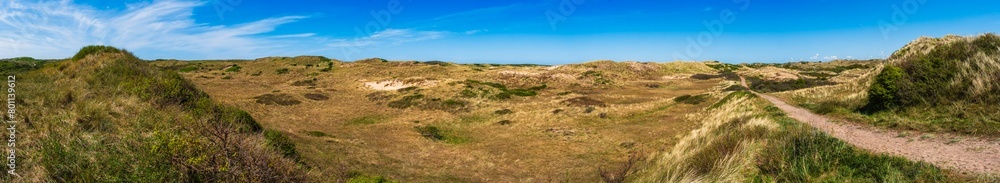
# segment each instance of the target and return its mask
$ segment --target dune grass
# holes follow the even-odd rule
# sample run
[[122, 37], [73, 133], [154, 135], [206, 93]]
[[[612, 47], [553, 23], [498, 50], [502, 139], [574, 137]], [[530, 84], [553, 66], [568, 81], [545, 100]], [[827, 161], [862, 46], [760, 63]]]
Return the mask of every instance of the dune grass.
[[909, 161], [903, 158], [872, 154], [829, 136], [807, 125], [802, 124], [788, 117], [781, 111], [753, 95], [748, 95], [744, 92], [731, 92], [711, 109], [703, 113], [703, 126], [684, 137], [679, 144], [666, 152], [654, 155], [643, 170], [630, 180], [638, 182], [688, 182], [695, 181], [718, 182], [961, 182], [975, 180], [943, 170], [926, 163]]
[[218, 104], [173, 71], [162, 71], [135, 57], [130, 53], [110, 47], [92, 46], [83, 48], [73, 59], [47, 64], [39, 69], [19, 74], [19, 96], [28, 96], [21, 103], [25, 128], [20, 128], [17, 135], [32, 138], [17, 150], [30, 156], [19, 156], [19, 174], [23, 180], [63, 182], [184, 182], [188, 181], [261, 182], [304, 181], [304, 171], [295, 161], [292, 147], [281, 132], [265, 131], [249, 114], [236, 108]]

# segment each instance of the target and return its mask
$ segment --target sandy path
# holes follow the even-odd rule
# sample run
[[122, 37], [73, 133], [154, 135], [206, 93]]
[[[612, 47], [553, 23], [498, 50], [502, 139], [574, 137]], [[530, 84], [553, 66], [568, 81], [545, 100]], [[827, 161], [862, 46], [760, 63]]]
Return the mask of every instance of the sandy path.
[[[928, 162], [941, 167], [949, 168], [965, 172], [996, 174], [1000, 173], [1000, 140], [984, 140], [980, 138], [951, 135], [935, 135], [936, 137], [922, 140], [914, 135], [906, 137], [898, 137], [899, 131], [868, 127], [854, 123], [833, 123], [826, 117], [812, 113], [807, 110], [787, 104], [775, 97], [754, 92], [759, 96], [769, 101], [785, 112], [790, 117], [819, 129], [830, 135], [857, 147], [877, 153], [884, 153], [904, 157], [911, 160]], [[745, 79], [741, 78], [742, 85], [747, 86]], [[951, 139], [960, 139], [957, 143]]]

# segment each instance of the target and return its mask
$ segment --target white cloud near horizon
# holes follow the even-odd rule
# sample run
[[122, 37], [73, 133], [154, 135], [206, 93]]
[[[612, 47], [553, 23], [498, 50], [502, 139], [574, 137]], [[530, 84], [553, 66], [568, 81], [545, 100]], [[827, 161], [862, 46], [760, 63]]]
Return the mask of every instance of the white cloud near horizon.
[[352, 40], [340, 39], [333, 40], [325, 46], [334, 47], [352, 47], [359, 48], [375, 46], [399, 45], [403, 43], [435, 39], [439, 39], [454, 33], [445, 31], [420, 31], [412, 29], [386, 29], [364, 37], [356, 38]]
[[[100, 10], [86, 5], [74, 4], [71, 0], [55, 1], [22, 1], [0, 0], [0, 58], [18, 57], [25, 56], [40, 58], [66, 58], [72, 56], [80, 48], [87, 45], [108, 45], [129, 50], [146, 59], [161, 58], [202, 59], [255, 58], [266, 56], [315, 54], [322, 53], [338, 53], [336, 44], [350, 43], [344, 39], [335, 39], [325, 38], [311, 32], [277, 35], [272, 33], [278, 26], [296, 22], [310, 17], [304, 16], [285, 16], [262, 19], [235, 25], [210, 25], [196, 22], [194, 18], [194, 8], [207, 5], [205, 1], [167, 0], [129, 5], [123, 10]], [[397, 45], [403, 43], [441, 38], [452, 33], [443, 31], [418, 31], [410, 29], [386, 29], [355, 41], [367, 46]], [[318, 45], [334, 45], [334, 47], [315, 47]]]

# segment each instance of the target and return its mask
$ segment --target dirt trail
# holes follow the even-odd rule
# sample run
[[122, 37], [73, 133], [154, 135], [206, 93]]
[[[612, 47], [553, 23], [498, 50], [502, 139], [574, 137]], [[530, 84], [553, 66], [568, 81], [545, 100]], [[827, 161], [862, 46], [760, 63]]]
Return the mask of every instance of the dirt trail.
[[[911, 160], [928, 162], [941, 167], [954, 169], [958, 171], [991, 174], [1000, 174], [1000, 140], [984, 140], [980, 138], [951, 135], [947, 134], [943, 135], [939, 134], [932, 138], [916, 137], [912, 135], [905, 137], [899, 137], [899, 131], [875, 128], [848, 122], [844, 123], [833, 123], [826, 117], [812, 113], [808, 110], [790, 105], [773, 96], [753, 92], [759, 96], [769, 101], [782, 110], [790, 117], [814, 127], [834, 137], [860, 148], [869, 150], [875, 153], [886, 153], [891, 155], [904, 157]], [[741, 78], [742, 86], [747, 86], [745, 79]]]

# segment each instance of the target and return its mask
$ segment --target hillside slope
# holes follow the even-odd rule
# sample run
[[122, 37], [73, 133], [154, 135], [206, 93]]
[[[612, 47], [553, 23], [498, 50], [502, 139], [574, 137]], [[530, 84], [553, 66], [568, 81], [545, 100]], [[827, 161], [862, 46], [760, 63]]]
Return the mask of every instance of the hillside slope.
[[18, 131], [16, 178], [9, 176], [3, 178], [8, 181], [41, 182], [251, 182], [280, 182], [305, 180], [303, 170], [295, 161], [294, 146], [280, 133], [263, 129], [247, 112], [215, 103], [206, 95], [172, 71], [161, 71], [125, 51], [111, 47], [87, 46], [71, 59], [47, 64], [40, 69], [17, 74]]
[[978, 135], [1000, 135], [1000, 115], [996, 111], [1000, 110], [996, 104], [1000, 101], [1000, 63], [1000, 37], [994, 34], [986, 34], [981, 36], [969, 37], [947, 36], [943, 38], [920, 38], [894, 53], [885, 67], [875, 78], [868, 91], [868, 103], [860, 110], [871, 113], [882, 112], [895, 113], [907, 118], [923, 120], [914, 126], [928, 126], [956, 132]]

